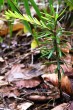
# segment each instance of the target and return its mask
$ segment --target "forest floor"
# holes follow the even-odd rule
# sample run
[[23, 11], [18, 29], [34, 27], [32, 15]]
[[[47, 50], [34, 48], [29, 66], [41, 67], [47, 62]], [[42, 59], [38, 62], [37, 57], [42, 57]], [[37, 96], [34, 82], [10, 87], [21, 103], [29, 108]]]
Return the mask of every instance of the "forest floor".
[[[66, 52], [66, 55], [62, 57], [61, 61], [62, 60], [66, 62], [67, 63], [62, 63], [61, 66], [63, 68], [64, 72], [64, 74], [61, 80], [62, 94], [64, 96], [60, 97], [60, 92], [58, 88], [58, 77], [56, 73], [55, 74], [55, 70], [57, 67], [56, 62], [54, 65], [54, 63], [52, 65], [52, 60], [54, 61], [56, 59], [47, 59], [47, 57], [41, 58], [41, 54], [39, 50], [38, 52], [38, 47], [32, 51], [31, 50], [31, 43], [33, 39], [32, 35], [28, 32], [24, 32], [24, 26], [19, 20], [14, 22], [18, 22], [13, 24], [12, 36], [10, 36], [9, 29], [9, 25], [8, 27], [7, 21], [0, 20], [0, 27], [1, 25], [0, 32], [0, 56], [0, 110], [73, 110], [73, 52], [71, 49], [72, 45], [72, 41], [71, 43], [69, 38], [69, 40], [67, 43], [67, 47], [64, 49], [62, 50]], [[33, 64], [32, 61], [32, 55], [33, 57]], [[73, 37], [72, 35], [71, 38]]]

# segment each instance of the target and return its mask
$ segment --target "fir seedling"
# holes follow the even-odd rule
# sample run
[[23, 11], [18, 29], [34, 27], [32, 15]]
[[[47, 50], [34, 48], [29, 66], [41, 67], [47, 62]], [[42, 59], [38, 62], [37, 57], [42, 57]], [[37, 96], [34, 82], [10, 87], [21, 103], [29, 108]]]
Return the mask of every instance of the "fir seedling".
[[[54, 9], [53, 4], [53, 0], [48, 0], [49, 2], [49, 7], [50, 11], [49, 14], [46, 10], [42, 12], [41, 12], [34, 1], [35, 0], [30, 0], [31, 5], [33, 6], [39, 18], [39, 21], [38, 19], [33, 17], [30, 15], [30, 11], [27, 11], [27, 15], [23, 15], [20, 13], [16, 11], [13, 12], [9, 10], [8, 12], [7, 10], [5, 14], [7, 19], [15, 18], [13, 19], [19, 18], [21, 20], [26, 21], [32, 24], [36, 30], [36, 32], [38, 27], [39, 29], [40, 27], [41, 31], [36, 33], [39, 33], [34, 37], [36, 37], [35, 39], [39, 41], [39, 39], [43, 39], [43, 42], [39, 42], [40, 46], [41, 46], [41, 50], [40, 50], [44, 57], [45, 56], [47, 55], [48, 60], [49, 59], [54, 55], [56, 59], [57, 68], [56, 71], [58, 74], [58, 87], [60, 91], [60, 97], [62, 97], [61, 82], [61, 70], [60, 72], [61, 67], [60, 62], [62, 60], [60, 60], [62, 56], [62, 54], [61, 45], [63, 48], [64, 43], [62, 41], [61, 36], [65, 34], [66, 36], [66, 34], [70, 34], [71, 33], [67, 31], [67, 33], [60, 25], [59, 20], [64, 12], [66, 8], [61, 12], [59, 14], [59, 6], [57, 3], [56, 9]], [[28, 1], [27, 3], [28, 8], [29, 10]], [[33, 46], [32, 47], [33, 42], [32, 41], [31, 46], [32, 48]], [[27, 25], [28, 29], [30, 28]], [[32, 32], [31, 32], [33, 36], [34, 36]], [[61, 0], [57, 0], [59, 1]], [[27, 10], [27, 7], [26, 8]]]

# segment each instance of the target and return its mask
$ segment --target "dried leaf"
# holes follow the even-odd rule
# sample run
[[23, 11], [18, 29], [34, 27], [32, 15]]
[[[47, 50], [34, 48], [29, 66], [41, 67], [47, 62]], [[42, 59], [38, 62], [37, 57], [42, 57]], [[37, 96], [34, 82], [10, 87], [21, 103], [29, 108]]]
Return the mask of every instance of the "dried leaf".
[[[71, 58], [71, 57], [67, 57], [66, 59], [64, 58], [64, 60], [66, 62], [66, 64], [61, 64], [62, 69], [62, 67], [64, 72], [69, 72], [73, 70], [72, 65], [70, 63], [71, 63], [71, 59], [68, 58]], [[44, 69], [46, 73], [47, 72], [47, 73], [55, 73], [55, 71], [57, 67], [57, 65], [52, 64]], [[68, 60], [67, 59], [68, 59]], [[67, 65], [66, 65], [67, 64]]]
[[[39, 70], [37, 68], [34, 68], [34, 67], [28, 67], [28, 68], [25, 68], [23, 67], [24, 65], [21, 65], [21, 64], [16, 64], [16, 65], [13, 65], [12, 69], [6, 74], [6, 77], [5, 77], [7, 81], [12, 82], [12, 81], [20, 80], [20, 79], [26, 79], [26, 80], [31, 79], [35, 77], [37, 77], [44, 73], [40, 69]], [[23, 68], [22, 68], [23, 67]]]
[[38, 48], [38, 44], [36, 40], [34, 38], [31, 43], [31, 49], [35, 49], [37, 46]]
[[[72, 84], [69, 78], [67, 77], [69, 76], [62, 76], [61, 82], [61, 86], [63, 91], [70, 95], [73, 95], [73, 91]], [[47, 81], [49, 81], [54, 85], [58, 87], [58, 78], [57, 74], [53, 73], [54, 74], [48, 74], [42, 75], [42, 78]]]
[[71, 46], [69, 42], [67, 42], [66, 45], [66, 47], [61, 48], [62, 51], [66, 53], [69, 53], [70, 49], [71, 51]]
[[[9, 27], [3, 22], [5, 21], [0, 20], [0, 36], [7, 35], [9, 32]], [[22, 29], [24, 29], [24, 25], [22, 23], [18, 22], [13, 24], [13, 28], [12, 31], [24, 30]]]
[[6, 80], [9, 82], [16, 81], [14, 80], [24, 79], [24, 74], [22, 73], [21, 66], [23, 66], [19, 64], [17, 65], [13, 65], [12, 69], [6, 74]]
[[33, 101], [38, 101], [36, 102], [41, 101], [46, 101], [50, 99], [53, 97], [50, 98], [50, 96], [41, 95], [32, 94], [26, 98]]
[[9, 86], [2, 86], [0, 89], [0, 94], [1, 92], [4, 98], [6, 97], [11, 98], [9, 97], [18, 98], [16, 97], [20, 95], [20, 94], [16, 87], [11, 86], [13, 87]]
[[35, 101], [40, 102], [49, 100], [54, 99], [60, 98], [58, 97], [60, 96], [58, 92], [55, 94], [55, 91], [50, 93], [51, 92], [46, 92], [45, 94], [42, 90], [42, 92], [37, 92], [39, 93], [35, 92], [37, 93], [31, 93], [31, 94], [26, 96], [26, 99], [28, 99], [32, 101]]
[[67, 103], [62, 103], [64, 104], [61, 104], [50, 110], [62, 110], [67, 109], [68, 105]]
[[70, 95], [72, 95], [73, 93], [72, 85], [70, 80], [69, 80], [68, 76], [63, 76], [61, 80], [61, 86], [63, 91]]
[[4, 62], [4, 60], [1, 56], [0, 58], [0, 62]]
[[54, 74], [46, 74], [42, 75], [42, 78], [47, 81], [51, 81], [49, 82], [53, 83], [53, 85], [57, 86], [58, 84], [58, 78], [57, 74], [53, 73]]
[[31, 106], [34, 104], [31, 102], [25, 102], [23, 103], [22, 103], [19, 105], [17, 107], [18, 110], [26, 110]]
[[4, 80], [3, 81], [4, 77], [2, 76], [0, 76], [0, 87], [3, 86], [8, 85], [8, 82]]
[[28, 88], [32, 88], [38, 86], [41, 82], [40, 78], [33, 78], [31, 79], [26, 80], [22, 80], [14, 82], [13, 83], [17, 86], [15, 87], [21, 88], [25, 88], [23, 87]]

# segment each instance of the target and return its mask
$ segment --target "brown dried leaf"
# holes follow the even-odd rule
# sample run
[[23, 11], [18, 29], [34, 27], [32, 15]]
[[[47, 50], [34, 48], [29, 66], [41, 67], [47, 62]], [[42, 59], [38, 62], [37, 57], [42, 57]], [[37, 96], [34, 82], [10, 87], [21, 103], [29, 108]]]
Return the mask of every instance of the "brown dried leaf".
[[[64, 72], [69, 72], [73, 70], [72, 65], [70, 64], [71, 63], [71, 59], [65, 59], [64, 57], [66, 64], [61, 64], [62, 69], [63, 68]], [[52, 64], [44, 69], [45, 72], [47, 72], [47, 73], [54, 73], [57, 67], [57, 65]], [[67, 64], [67, 65], [66, 65]]]
[[46, 101], [50, 99], [53, 97], [50, 98], [50, 96], [41, 95], [31, 94], [31, 95], [26, 98], [33, 101]]
[[20, 68], [24, 65], [17, 64], [15, 66], [14, 64], [12, 68], [6, 75], [6, 77], [5, 77], [8, 82], [10, 82], [21, 79], [24, 79], [24, 74], [22, 73], [22, 69]]
[[31, 102], [25, 102], [23, 103], [22, 103], [19, 105], [17, 107], [18, 110], [26, 110], [31, 106], [34, 104]]
[[52, 109], [50, 110], [73, 110], [73, 102], [69, 103], [64, 103], [59, 105]]
[[18, 64], [14, 65], [13, 65], [12, 69], [7, 73], [5, 79], [6, 77], [6, 80], [10, 82], [22, 79], [27, 79], [25, 80], [31, 79], [35, 77], [37, 77], [41, 75], [42, 74], [44, 73], [42, 71], [37, 69], [37, 68], [30, 67], [26, 68], [24, 68], [24, 65]]
[[57, 86], [58, 84], [58, 78], [57, 74], [53, 73], [54, 74], [46, 74], [42, 75], [42, 78], [46, 81], [50, 81], [53, 85]]
[[61, 84], [62, 90], [66, 92], [67, 94], [72, 95], [73, 93], [72, 85], [70, 80], [69, 80], [68, 76], [63, 76], [61, 80]]
[[4, 80], [4, 77], [2, 76], [0, 76], [0, 87], [3, 86], [8, 85], [8, 82]]
[[3, 97], [9, 97], [7, 98], [14, 97], [14, 98], [18, 96], [19, 96], [19, 91], [16, 89], [18, 88], [16, 88], [12, 86], [13, 87], [9, 86], [4, 86], [0, 88], [0, 93], [4, 94], [3, 95]]
[[71, 72], [73, 69], [71, 65], [68, 65], [64, 64], [60, 66], [63, 68], [64, 72]]
[[54, 94], [54, 92], [48, 93], [47, 91], [44, 95], [44, 92], [42, 90], [43, 93], [37, 92], [39, 93], [35, 92], [37, 93], [31, 93], [31, 94], [26, 96], [26, 100], [27, 99], [34, 101], [41, 102], [39, 101], [43, 102], [41, 101], [46, 101], [51, 99], [55, 99], [59, 98], [60, 94], [59, 96], [59, 93]]
[[67, 108], [68, 107], [68, 103], [65, 103], [61, 104], [50, 110], [63, 110]]
[[66, 54], [66, 56], [64, 56], [60, 59], [64, 60], [67, 64], [69, 64], [71, 63], [71, 60], [72, 56], [70, 54]]
[[[69, 78], [67, 77], [69, 76], [62, 76], [61, 83], [62, 90], [68, 94], [71, 95], [73, 94], [73, 91], [72, 84]], [[58, 86], [58, 78], [57, 74], [53, 73], [54, 74], [48, 74], [42, 75], [42, 78], [47, 81], [50, 81], [53, 85]]]
[[14, 82], [13, 83], [19, 88], [24, 88], [22, 87], [28, 88], [32, 88], [38, 86], [41, 82], [40, 78], [36, 77], [38, 78], [34, 78], [26, 80], [22, 80]]
[[[8, 34], [10, 29], [9, 28], [4, 22], [5, 21], [0, 20], [0, 36], [7, 35]], [[23, 30], [24, 29], [24, 25], [22, 23], [18, 22], [13, 24], [13, 27], [12, 31], [15, 32], [13, 31]]]
[[61, 48], [62, 51], [66, 53], [70, 53], [69, 52], [71, 48], [71, 46], [69, 42], [67, 42], [66, 45], [66, 47]]

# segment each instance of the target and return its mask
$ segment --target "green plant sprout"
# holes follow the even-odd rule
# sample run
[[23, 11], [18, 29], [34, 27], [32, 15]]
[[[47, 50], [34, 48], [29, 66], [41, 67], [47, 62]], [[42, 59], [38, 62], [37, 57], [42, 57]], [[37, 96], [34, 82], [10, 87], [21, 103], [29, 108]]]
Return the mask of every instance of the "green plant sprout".
[[[39, 20], [36, 18], [31, 16], [28, 2], [27, 1], [27, 0], [26, 1], [27, 3], [27, 7], [25, 7], [27, 11], [27, 15], [23, 14], [25, 15], [23, 15], [19, 12], [15, 10], [14, 12], [13, 12], [9, 10], [5, 12], [5, 15], [7, 19], [19, 19], [23, 21], [26, 21], [32, 24], [33, 25], [35, 30], [36, 30], [36, 34], [35, 38], [39, 43], [40, 47], [41, 45], [41, 50], [40, 50], [42, 54], [42, 56], [46, 56], [47, 54], [49, 60], [53, 55], [55, 55], [57, 67], [56, 71], [58, 74], [58, 87], [60, 91], [60, 97], [62, 97], [61, 81], [61, 66], [60, 61], [62, 60], [60, 60], [62, 56], [61, 46], [65, 45], [64, 46], [66, 45], [64, 44], [66, 43], [62, 42], [61, 36], [63, 35], [67, 35], [72, 33], [67, 31], [66, 31], [59, 25], [60, 23], [59, 24], [59, 19], [60, 19], [62, 15], [65, 11], [66, 7], [61, 13], [57, 12], [59, 11], [59, 7], [58, 3], [56, 9], [54, 9], [53, 4], [53, 0], [47, 0], [49, 1], [49, 5], [50, 11], [49, 13], [46, 11], [41, 12], [34, 1], [35, 0], [30, 0], [31, 5], [33, 6], [39, 18]], [[38, 33], [37, 28], [40, 28], [41, 30], [41, 32], [39, 32]], [[43, 39], [43, 42], [39, 41], [39, 39]], [[28, 25], [27, 27], [29, 28]], [[45, 39], [47, 40], [44, 40]]]

